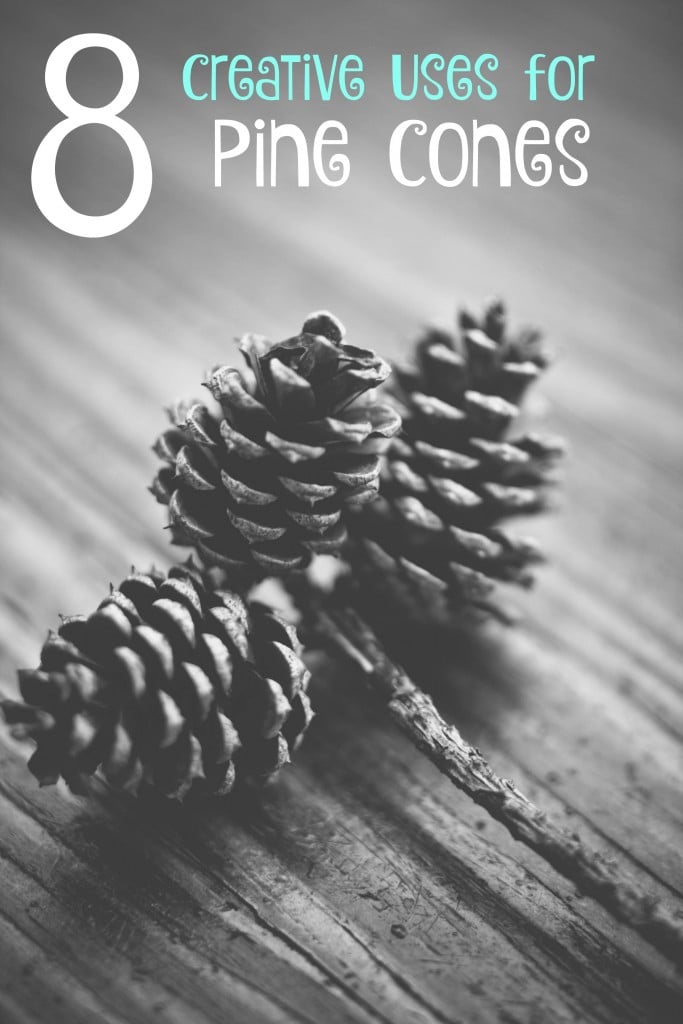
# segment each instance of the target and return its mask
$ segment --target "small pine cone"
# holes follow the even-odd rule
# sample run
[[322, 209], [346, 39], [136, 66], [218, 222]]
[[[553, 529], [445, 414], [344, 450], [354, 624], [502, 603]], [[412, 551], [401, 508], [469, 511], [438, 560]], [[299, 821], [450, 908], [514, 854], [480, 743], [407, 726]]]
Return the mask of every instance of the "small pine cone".
[[313, 716], [306, 692], [309, 678], [295, 630], [262, 604], [247, 605], [232, 591], [212, 589], [190, 562], [168, 573], [132, 573], [88, 616], [65, 618], [57, 632], [51, 632], [42, 650], [39, 668], [19, 672], [21, 695], [27, 703], [5, 701], [1, 708], [15, 735], [32, 737], [37, 745], [28, 767], [42, 785], [53, 784], [62, 776], [74, 791], [83, 792], [83, 778], [99, 769], [110, 784], [136, 792], [142, 783], [165, 795], [182, 799], [191, 789], [221, 796], [231, 791], [236, 777], [266, 780], [287, 761]]
[[349, 556], [361, 576], [371, 582], [383, 578], [393, 596], [392, 605], [433, 620], [452, 621], [453, 613], [477, 607], [486, 611], [502, 611], [492, 597], [498, 580], [530, 586], [533, 565], [543, 558], [534, 540], [511, 536], [498, 527], [502, 519], [536, 511], [545, 506], [547, 489], [564, 446], [558, 439], [529, 433], [509, 436], [527, 388], [547, 366], [548, 358], [539, 332], [527, 329], [512, 337], [507, 332], [504, 306], [497, 300], [489, 303], [480, 322], [462, 312], [458, 335], [431, 328], [415, 346], [415, 364], [408, 368], [395, 367], [393, 398], [403, 418], [403, 434], [392, 441], [383, 466], [381, 498], [352, 519], [350, 526], [357, 541]]
[[344, 327], [327, 312], [310, 315], [298, 336], [276, 345], [257, 335], [246, 335], [239, 345], [249, 367], [244, 373], [230, 367], [216, 368], [206, 384], [220, 407], [214, 412], [201, 403], [181, 403], [170, 411], [172, 427], [159, 438], [154, 449], [164, 462], [151, 489], [159, 501], [168, 505], [174, 542], [196, 547], [204, 562], [234, 571], [245, 570], [254, 578], [305, 567], [315, 552], [336, 553], [347, 538], [341, 510], [346, 506], [359, 505], [377, 496], [381, 453], [400, 426], [399, 416], [391, 406], [378, 404], [369, 393], [386, 379], [391, 368], [371, 351], [343, 344]]

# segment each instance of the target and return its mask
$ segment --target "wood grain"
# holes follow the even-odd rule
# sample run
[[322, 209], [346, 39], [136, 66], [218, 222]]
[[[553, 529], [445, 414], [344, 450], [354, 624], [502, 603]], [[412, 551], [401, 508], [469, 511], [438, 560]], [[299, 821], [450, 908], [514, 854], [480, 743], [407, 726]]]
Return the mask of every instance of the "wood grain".
[[[197, 4], [59, 4], [30, 0], [12, 11], [1, 83], [11, 141], [3, 167], [0, 561], [0, 690], [14, 696], [16, 667], [35, 664], [42, 637], [59, 615], [89, 610], [130, 565], [169, 564], [162, 512], [145, 491], [155, 467], [150, 447], [171, 398], [198, 391], [204, 368], [234, 357], [233, 337], [248, 329], [285, 337], [312, 308], [330, 307], [344, 319], [351, 339], [397, 356], [425, 318], [450, 319], [454, 301], [475, 305], [494, 289], [508, 299], [515, 321], [541, 323], [559, 354], [534, 412], [572, 444], [561, 510], [532, 525], [551, 557], [534, 591], [518, 598], [525, 620], [515, 631], [495, 627], [408, 658], [413, 677], [429, 688], [443, 714], [543, 809], [582, 834], [626, 875], [677, 907], [683, 891], [681, 503], [682, 382], [680, 260], [677, 9], [667, 2], [589, 4], [400, 2]], [[14, 1022], [282, 1022], [619, 1022], [679, 1020], [682, 985], [673, 967], [511, 838], [450, 786], [389, 723], [346, 668], [321, 658], [315, 664], [317, 717], [295, 765], [261, 797], [203, 811], [134, 803], [96, 784], [90, 800], [36, 787], [25, 767], [26, 749], [0, 736], [0, 1018]], [[388, 135], [407, 107], [388, 99], [387, 54], [396, 51], [495, 52], [501, 56], [501, 95], [489, 108], [424, 104], [409, 108], [427, 121], [489, 119], [513, 130], [530, 115], [520, 71], [533, 51], [598, 55], [581, 110], [538, 104], [538, 117], [584, 116], [592, 127], [586, 186], [498, 189], [489, 177], [479, 189], [400, 189], [385, 163]], [[129, 117], [148, 142], [156, 174], [152, 198], [140, 221], [120, 235], [93, 243], [63, 235], [42, 220], [30, 195], [29, 168], [37, 143], [57, 117], [41, 86], [51, 47], [74, 32], [112, 31], [134, 46], [143, 76]], [[366, 98], [342, 111], [295, 103], [271, 115], [306, 125], [337, 115], [349, 125], [353, 171], [344, 189], [256, 189], [246, 162], [220, 191], [210, 182], [213, 117], [253, 118], [264, 111], [225, 102], [209, 109], [182, 99], [178, 67], [192, 52], [301, 52], [362, 52], [368, 66]], [[59, 159], [66, 192], [83, 209], [114, 207], [130, 174], [115, 140], [94, 129], [73, 139]], [[116, 70], [85, 60], [72, 70], [74, 91], [108, 98]]]

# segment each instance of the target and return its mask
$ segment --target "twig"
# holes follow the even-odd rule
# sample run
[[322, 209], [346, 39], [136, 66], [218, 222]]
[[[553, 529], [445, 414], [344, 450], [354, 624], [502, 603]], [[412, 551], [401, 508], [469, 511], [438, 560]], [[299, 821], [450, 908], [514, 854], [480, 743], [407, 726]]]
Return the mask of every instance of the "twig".
[[391, 660], [369, 625], [351, 608], [339, 607], [302, 581], [293, 596], [304, 614], [305, 627], [311, 638], [351, 659], [362, 671], [373, 691], [381, 697], [393, 719], [423, 753], [460, 789], [506, 827], [513, 837], [533, 849], [582, 892], [596, 899], [616, 918], [631, 927], [676, 964], [683, 964], [683, 915], [618, 875], [616, 868], [601, 854], [586, 847], [578, 835], [557, 826], [509, 780], [497, 776], [478, 750], [467, 743], [456, 728], [444, 721], [429, 696], [419, 689], [402, 669]]

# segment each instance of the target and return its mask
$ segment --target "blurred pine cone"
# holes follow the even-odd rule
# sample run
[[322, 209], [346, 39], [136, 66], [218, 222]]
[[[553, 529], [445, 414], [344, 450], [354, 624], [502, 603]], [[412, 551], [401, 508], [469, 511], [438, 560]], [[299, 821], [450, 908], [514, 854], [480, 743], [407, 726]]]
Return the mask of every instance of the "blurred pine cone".
[[295, 631], [263, 605], [246, 605], [234, 592], [211, 589], [190, 562], [168, 573], [132, 573], [104, 600], [92, 615], [64, 619], [58, 631], [50, 633], [42, 650], [39, 668], [19, 672], [21, 695], [27, 703], [3, 702], [4, 716], [17, 735], [33, 737], [37, 746], [28, 766], [43, 786], [64, 778], [72, 789], [83, 792], [83, 777], [100, 769], [110, 784], [134, 791], [144, 782], [167, 796], [184, 797], [192, 788], [220, 796], [230, 791], [236, 777], [266, 779], [286, 762], [313, 716], [306, 692], [309, 675], [302, 661]]
[[531, 433], [512, 433], [526, 390], [547, 366], [548, 357], [539, 331], [528, 329], [509, 335], [503, 303], [495, 299], [489, 303], [480, 322], [466, 312], [460, 315], [457, 334], [430, 328], [415, 346], [415, 362], [409, 367], [394, 366], [392, 398], [403, 419], [403, 433], [392, 441], [383, 469], [381, 498], [352, 518], [349, 524], [356, 541], [349, 555], [358, 575], [385, 598], [395, 613], [399, 606], [411, 617], [452, 622], [453, 614], [473, 607], [490, 612], [502, 611], [492, 595], [499, 580], [527, 586], [533, 581], [532, 566], [543, 557], [534, 541], [509, 535], [498, 526], [507, 517], [535, 512], [545, 506], [547, 487], [564, 446], [557, 438]]
[[221, 407], [213, 412], [201, 403], [180, 403], [169, 412], [172, 425], [159, 439], [154, 448], [164, 463], [151, 488], [158, 500], [168, 505], [174, 542], [194, 545], [205, 562], [230, 569], [245, 568], [255, 577], [305, 567], [314, 552], [336, 552], [347, 538], [341, 515], [343, 507], [362, 504], [377, 495], [380, 464], [379, 455], [401, 423], [393, 407], [377, 403], [369, 393], [386, 379], [391, 368], [371, 351], [343, 344], [344, 328], [332, 315], [322, 312], [309, 315], [299, 335], [277, 345], [257, 335], [246, 335], [239, 345], [249, 367], [244, 371], [222, 366], [212, 373], [207, 386]]

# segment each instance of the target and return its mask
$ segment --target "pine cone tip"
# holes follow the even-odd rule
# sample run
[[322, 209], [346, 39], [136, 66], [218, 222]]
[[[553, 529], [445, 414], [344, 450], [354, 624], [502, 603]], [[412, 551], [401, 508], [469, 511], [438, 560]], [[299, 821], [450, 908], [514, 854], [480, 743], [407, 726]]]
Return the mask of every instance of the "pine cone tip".
[[338, 318], [328, 311], [322, 310], [313, 312], [305, 319], [302, 329], [302, 333], [317, 336], [321, 336], [338, 345], [342, 343], [346, 333], [344, 325]]

